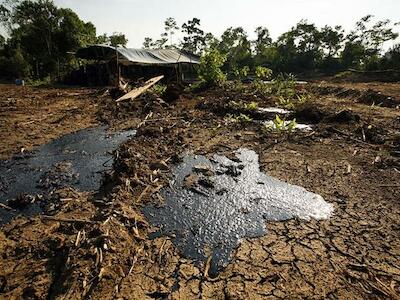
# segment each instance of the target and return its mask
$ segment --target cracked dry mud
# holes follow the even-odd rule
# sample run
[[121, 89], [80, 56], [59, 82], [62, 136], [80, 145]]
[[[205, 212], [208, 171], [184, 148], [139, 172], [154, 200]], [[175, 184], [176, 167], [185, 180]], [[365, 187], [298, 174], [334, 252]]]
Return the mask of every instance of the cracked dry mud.
[[[54, 201], [58, 203], [59, 210], [51, 213], [51, 217], [18, 218], [0, 230], [0, 298], [75, 299], [210, 299], [398, 299], [400, 294], [400, 240], [399, 179], [400, 162], [396, 154], [399, 150], [399, 111], [393, 108], [373, 108], [346, 98], [338, 99], [331, 95], [314, 95], [310, 105], [318, 108], [322, 117], [316, 121], [314, 132], [299, 132], [290, 137], [261, 132], [258, 124], [233, 124], [208, 109], [204, 102], [223, 101], [240, 98], [258, 102], [260, 106], [269, 107], [275, 100], [246, 92], [241, 93], [215, 90], [198, 95], [182, 95], [179, 101], [170, 107], [145, 97], [133, 103], [124, 104], [118, 108], [111, 106], [111, 100], [103, 99], [100, 103], [101, 115], [117, 127], [140, 125], [137, 136], [119, 148], [113, 170], [99, 194], [80, 193], [68, 188], [58, 191]], [[327, 220], [266, 222], [267, 233], [261, 237], [243, 240], [226, 268], [215, 278], [209, 276], [210, 260], [199, 266], [182, 256], [169, 237], [148, 238], [159, 229], [151, 225], [141, 212], [146, 204], [164, 204], [161, 192], [163, 187], [168, 186], [173, 166], [179, 163], [180, 155], [188, 151], [210, 157], [216, 153], [230, 157], [240, 147], [254, 150], [259, 156], [261, 170], [285, 182], [301, 186], [312, 192], [319, 194], [336, 208], [333, 216]], [[361, 120], [346, 119], [339, 122], [333, 117], [344, 108], [359, 116]], [[366, 141], [362, 139], [361, 128], [366, 133]]]
[[237, 150], [232, 160], [224, 156], [215, 155], [209, 160], [203, 156], [187, 155], [183, 160], [173, 171], [173, 178], [170, 182], [170, 187], [162, 189], [162, 195], [165, 200], [162, 207], [151, 205], [146, 206], [143, 211], [147, 219], [155, 226], [160, 228], [158, 235], [165, 235], [171, 237], [174, 243], [185, 257], [192, 259], [196, 265], [209, 261], [209, 275], [215, 277], [229, 263], [230, 259], [240, 240], [264, 236], [266, 232], [265, 223], [271, 221], [283, 221], [296, 218], [304, 220], [317, 219], [328, 219], [333, 211], [333, 205], [328, 203], [320, 196], [310, 192], [301, 187], [290, 185], [260, 172], [258, 155], [254, 151], [242, 148]]

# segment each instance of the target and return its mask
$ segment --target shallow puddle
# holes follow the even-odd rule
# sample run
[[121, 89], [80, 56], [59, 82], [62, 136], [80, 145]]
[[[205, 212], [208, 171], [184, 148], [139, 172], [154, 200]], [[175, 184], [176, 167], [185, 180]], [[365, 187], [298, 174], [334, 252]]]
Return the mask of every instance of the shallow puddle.
[[235, 158], [229, 159], [223, 156], [215, 156], [210, 160], [203, 156], [187, 156], [182, 163], [175, 168], [173, 172], [174, 178], [169, 187], [162, 191], [166, 202], [162, 207], [150, 206], [145, 207], [143, 211], [147, 218], [160, 229], [153, 237], [164, 235], [169, 235], [184, 255], [198, 263], [205, 262], [211, 256], [210, 274], [215, 276], [220, 270], [226, 266], [234, 250], [242, 238], [260, 237], [266, 233], [265, 221], [278, 221], [299, 218], [304, 220], [329, 218], [333, 211], [333, 206], [325, 201], [321, 196], [310, 192], [301, 187], [288, 184], [260, 172], [258, 159], [258, 155], [253, 151], [245, 149], [239, 149]]
[[292, 112], [281, 108], [273, 107], [268, 107], [266, 108], [259, 108], [258, 111], [264, 113], [268, 113], [282, 115], [286, 115], [292, 113]]
[[[116, 133], [107, 133], [107, 128], [103, 126], [79, 131], [62, 137], [40, 147], [36, 151], [5, 161], [0, 161], [0, 204], [24, 195], [46, 195], [59, 188], [70, 186], [82, 191], [94, 191], [100, 187], [103, 173], [112, 167], [113, 159], [112, 152], [122, 143], [126, 141], [135, 134], [134, 130]], [[29, 215], [40, 212], [40, 206], [33, 204], [25, 207], [17, 212]], [[0, 223], [7, 222], [18, 213], [11, 212], [0, 208]]]

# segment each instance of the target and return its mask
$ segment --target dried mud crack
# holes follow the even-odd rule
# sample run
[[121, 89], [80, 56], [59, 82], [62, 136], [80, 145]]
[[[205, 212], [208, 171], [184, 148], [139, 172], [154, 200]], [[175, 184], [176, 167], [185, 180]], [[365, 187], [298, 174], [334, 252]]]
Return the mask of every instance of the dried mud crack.
[[[215, 95], [225, 94], [234, 98], [229, 91], [210, 90], [199, 94], [183, 94], [177, 102], [167, 105], [151, 97], [114, 107], [111, 99], [100, 99], [100, 114], [114, 129], [137, 127], [137, 135], [116, 150], [113, 169], [105, 178], [102, 189], [97, 193], [82, 193], [67, 187], [54, 192], [59, 205], [57, 211], [47, 212], [47, 216], [19, 217], [2, 227], [0, 233], [0, 298], [107, 299], [279, 299], [285, 298], [350, 299], [398, 299], [400, 292], [400, 244], [399, 175], [398, 138], [396, 134], [400, 127], [397, 109], [386, 107], [371, 108], [350, 99], [316, 95], [309, 104], [324, 113], [315, 123], [314, 132], [298, 132], [290, 137], [261, 131], [258, 123], [231, 123], [208, 107], [199, 108], [206, 100], [231, 101]], [[232, 159], [236, 150], [241, 148], [251, 149], [258, 154], [261, 171], [290, 184], [301, 186], [334, 204], [335, 213], [329, 219], [304, 221], [299, 219], [266, 223], [266, 234], [260, 237], [244, 239], [233, 253], [231, 261], [216, 277], [209, 277], [210, 261], [198, 264], [183, 256], [170, 237], [149, 238], [160, 229], [151, 225], [142, 212], [146, 205], [164, 205], [162, 189], [170, 185], [172, 171], [186, 152], [211, 157], [216, 153]], [[272, 107], [276, 99], [257, 96], [250, 98], [262, 107]], [[342, 110], [349, 110], [360, 118], [345, 118], [344, 122], [334, 118]], [[379, 141], [368, 137], [368, 129], [372, 137], [378, 134], [383, 138]], [[385, 130], [372, 132], [375, 127]]]

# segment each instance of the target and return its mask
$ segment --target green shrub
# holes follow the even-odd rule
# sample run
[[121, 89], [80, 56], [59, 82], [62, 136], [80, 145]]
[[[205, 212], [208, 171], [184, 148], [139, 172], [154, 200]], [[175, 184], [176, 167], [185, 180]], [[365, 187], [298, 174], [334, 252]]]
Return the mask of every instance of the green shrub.
[[271, 86], [269, 83], [265, 83], [264, 80], [270, 79], [273, 73], [272, 70], [261, 66], [257, 66], [255, 70], [255, 74], [256, 78], [252, 84], [252, 88], [259, 93], [265, 96], [271, 94]]
[[266, 96], [271, 94], [272, 93], [271, 84], [265, 82], [259, 79], [256, 79], [252, 84], [252, 86], [253, 90], [261, 94], [262, 95]]
[[295, 92], [296, 80], [295, 76], [291, 74], [285, 76], [285, 75], [280, 74], [272, 81], [271, 90], [271, 92], [277, 95], [277, 96], [281, 96], [285, 98], [292, 98], [295, 96]]
[[158, 95], [159, 97], [163, 96], [167, 89], [167, 86], [162, 84], [157, 84], [152, 87], [151, 91]]
[[239, 79], [242, 79], [247, 77], [250, 70], [251, 69], [247, 66], [245, 66], [240, 69], [235, 69], [234, 72], [235, 77]]
[[258, 103], [254, 102], [250, 102], [250, 103], [245, 104], [245, 109], [251, 111], [259, 110], [257, 109], [259, 108]]
[[256, 79], [261, 80], [266, 80], [270, 79], [273, 73], [274, 72], [270, 69], [265, 67], [259, 66], [257, 66], [255, 70], [255, 73]]
[[209, 86], [219, 86], [223, 84], [226, 80], [226, 76], [221, 69], [227, 58], [216, 49], [210, 49], [205, 52], [205, 54], [201, 57], [200, 61], [199, 72], [198, 70], [199, 75], [202, 85]]

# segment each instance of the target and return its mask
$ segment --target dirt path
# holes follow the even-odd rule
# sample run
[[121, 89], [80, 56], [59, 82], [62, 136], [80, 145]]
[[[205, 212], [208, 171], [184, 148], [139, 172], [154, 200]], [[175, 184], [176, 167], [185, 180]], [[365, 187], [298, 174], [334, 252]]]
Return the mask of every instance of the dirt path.
[[[3, 227], [0, 233], [0, 297], [8, 298], [125, 299], [276, 299], [288, 298], [339, 299], [400, 299], [400, 208], [399, 112], [397, 108], [375, 107], [355, 102], [353, 98], [314, 94], [309, 103], [301, 112], [303, 119], [314, 123], [314, 132], [298, 132], [290, 136], [263, 132], [257, 123], [233, 123], [212, 107], [222, 107], [231, 100], [256, 101], [262, 107], [273, 105], [276, 99], [243, 92], [218, 90], [192, 95], [183, 95], [174, 105], [166, 105], [153, 98], [146, 98], [114, 108], [111, 100], [102, 100], [102, 116], [113, 122], [139, 127], [137, 136], [118, 149], [114, 170], [107, 178], [103, 191], [98, 195], [84, 194], [68, 189], [60, 190], [54, 199], [60, 210], [50, 217], [20, 218]], [[149, 235], [157, 230], [144, 217], [141, 211], [145, 203], [162, 203], [161, 188], [168, 185], [171, 168], [186, 151], [209, 156], [218, 153], [231, 156], [234, 151], [244, 146], [258, 153], [262, 170], [286, 182], [302, 186], [322, 196], [335, 207], [334, 215], [328, 220], [269, 222], [265, 225], [269, 233], [260, 238], [243, 240], [229, 264], [215, 279], [208, 274], [209, 264], [198, 266], [189, 259], [182, 257], [173, 243], [173, 237], [160, 237], [150, 240]]]

